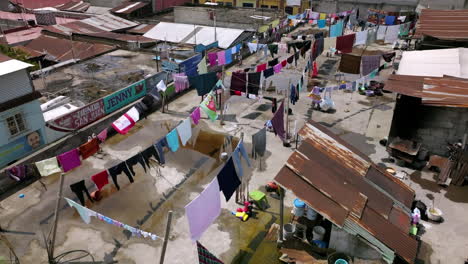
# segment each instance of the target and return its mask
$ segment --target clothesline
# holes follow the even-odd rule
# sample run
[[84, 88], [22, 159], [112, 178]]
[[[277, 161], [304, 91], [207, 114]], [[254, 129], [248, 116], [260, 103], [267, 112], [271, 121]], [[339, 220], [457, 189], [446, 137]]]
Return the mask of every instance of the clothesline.
[[113, 225], [121, 227], [129, 231], [132, 235], [141, 237], [142, 236], [145, 238], [149, 237], [153, 240], [160, 239], [162, 240], [162, 238], [152, 233], [143, 231], [137, 228], [135, 228], [108, 217], [98, 213], [92, 210], [82, 206], [76, 203], [72, 200], [65, 197], [64, 199], [66, 200], [70, 207], [74, 207], [77, 211], [84, 222], [88, 225], [91, 221], [91, 216], [95, 217], [100, 220]]

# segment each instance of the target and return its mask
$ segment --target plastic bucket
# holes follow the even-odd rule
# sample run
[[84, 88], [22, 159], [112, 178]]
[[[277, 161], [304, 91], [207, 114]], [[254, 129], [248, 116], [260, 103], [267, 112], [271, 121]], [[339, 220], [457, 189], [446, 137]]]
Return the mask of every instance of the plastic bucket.
[[326, 231], [325, 228], [324, 228], [320, 226], [315, 226], [313, 229], [313, 240], [323, 240], [324, 236]]
[[317, 212], [311, 208], [312, 207], [307, 206], [307, 211], [306, 215], [307, 219], [312, 220], [316, 220], [317, 218]]
[[305, 207], [305, 203], [299, 199], [297, 198], [296, 198], [293, 203], [294, 206], [293, 211], [294, 216], [299, 217], [303, 216], [304, 214]]
[[348, 264], [348, 262], [346, 260], [342, 259], [338, 259], [333, 263], [336, 264]]
[[292, 224], [285, 224], [283, 228], [283, 236], [285, 240], [292, 238], [293, 235], [295, 231], [295, 226]]

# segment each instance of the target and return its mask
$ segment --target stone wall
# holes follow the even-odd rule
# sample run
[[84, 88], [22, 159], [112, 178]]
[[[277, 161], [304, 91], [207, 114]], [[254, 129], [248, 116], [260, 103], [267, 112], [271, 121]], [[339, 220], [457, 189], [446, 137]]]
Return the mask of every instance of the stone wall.
[[468, 133], [468, 108], [440, 107], [421, 105], [420, 99], [407, 96], [402, 96], [397, 100], [389, 138], [400, 137], [400, 138], [409, 139], [422, 143], [422, 147], [429, 150], [430, 154], [435, 154], [444, 156], [448, 156], [447, 147], [447, 142], [454, 143], [463, 139], [464, 133]]

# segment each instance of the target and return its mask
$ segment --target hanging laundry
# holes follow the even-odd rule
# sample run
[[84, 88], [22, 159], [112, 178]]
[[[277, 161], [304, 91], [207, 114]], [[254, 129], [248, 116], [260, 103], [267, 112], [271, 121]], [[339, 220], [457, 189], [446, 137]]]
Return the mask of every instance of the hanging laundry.
[[97, 152], [99, 151], [99, 143], [97, 138], [94, 138], [79, 147], [79, 151], [83, 160], [93, 155]]
[[93, 202], [93, 200], [90, 195], [85, 185], [85, 181], [83, 180], [82, 180], [70, 185], [70, 188], [72, 192], [74, 192], [77, 197], [80, 201], [81, 205], [85, 206], [85, 199], [83, 193], [83, 192], [86, 193], [87, 196], [90, 201]]
[[217, 64], [217, 53], [208, 53], [208, 59], [211, 67], [212, 66], [216, 66]]
[[78, 149], [74, 149], [57, 156], [57, 160], [58, 160], [64, 172], [67, 172], [81, 165], [81, 162]]
[[339, 71], [343, 72], [344, 73], [355, 74], [359, 74], [360, 73], [361, 61], [361, 56], [354, 55], [350, 54], [342, 54], [339, 66]]
[[214, 178], [211, 182], [198, 196], [185, 206], [185, 210], [191, 236], [192, 241], [196, 241], [200, 239], [202, 235], [208, 228], [217, 218], [220, 214], [221, 210], [220, 187], [217, 178]]
[[247, 46], [248, 44], [248, 48], [250, 52], [250, 53], [254, 53], [257, 52], [258, 49], [264, 46], [259, 46], [259, 44], [255, 43], [248, 43]]
[[236, 49], [238, 48], [235, 46], [231, 48], [231, 53], [233, 54], [235, 54], [240, 51]]
[[276, 57], [274, 55], [278, 54], [278, 44], [268, 44], [268, 46], [267, 46], [269, 51], [270, 51], [271, 56], [272, 58]]
[[89, 224], [91, 221], [91, 216], [96, 216], [94, 212], [74, 202], [74, 201], [67, 198], [65, 198], [70, 207], [74, 207], [77, 211], [82, 219], [86, 224]]
[[325, 13], [320, 13], [320, 15], [319, 19], [322, 20], [327, 18], [327, 14]]
[[167, 88], [166, 84], [165, 84], [164, 80], [160, 80], [156, 86], [159, 91], [165, 92]]
[[106, 185], [109, 183], [108, 180], [108, 175], [109, 177], [107, 170], [105, 170], [103, 171], [92, 176], [91, 175], [91, 179], [95, 184], [98, 189], [99, 190], [100, 190]]
[[290, 90], [290, 98], [289, 98], [292, 104], [293, 104], [294, 106], [297, 101], [296, 91], [296, 87], [293, 85], [291, 85]]
[[259, 155], [259, 157], [263, 157], [265, 153], [266, 149], [266, 129], [265, 127], [261, 129], [256, 133], [252, 135], [252, 156], [255, 160]]
[[220, 189], [223, 193], [225, 197], [225, 198], [227, 202], [231, 198], [235, 191], [241, 183], [238, 176], [237, 175], [232, 158], [229, 158], [227, 162], [226, 162], [224, 166], [218, 174], [217, 177], [219, 184]]
[[200, 112], [200, 108], [198, 107], [196, 107], [194, 111], [190, 114], [190, 116], [194, 124], [196, 125], [198, 124], [201, 117]]
[[279, 52], [284, 53], [288, 52], [287, 51], [287, 44], [283, 43], [280, 43], [278, 44]]
[[312, 77], [314, 78], [318, 77], [318, 70], [317, 63], [318, 62], [314, 61], [313, 66]]
[[385, 62], [391, 62], [393, 58], [393, 56], [394, 58], [396, 54], [397, 53], [394, 52], [390, 53], [382, 54], [382, 58], [383, 58]]
[[278, 58], [276, 58], [268, 62], [268, 66], [272, 67], [278, 64]]
[[281, 65], [283, 68], [287, 66], [287, 60], [283, 60], [281, 63]]
[[326, 26], [326, 21], [325, 19], [321, 19], [317, 21], [318, 28], [325, 28]]
[[292, 64], [294, 61], [294, 55], [291, 55], [291, 56], [287, 58], [287, 62], [290, 64]]
[[198, 70], [198, 74], [204, 74], [208, 72], [206, 60], [206, 57], [203, 57], [200, 62], [199, 62], [197, 66]]
[[261, 72], [265, 70], [267, 68], [267, 64], [265, 63], [263, 64], [257, 65], [256, 70], [257, 72]]
[[123, 172], [125, 173], [131, 183], [135, 182], [134, 181], [132, 177], [131, 173], [127, 167], [126, 163], [124, 162], [119, 163], [119, 164], [108, 169], [109, 174], [111, 177], [117, 189], [120, 190], [120, 186], [118, 184], [117, 180], [117, 176]]
[[273, 67], [275, 74], [276, 74], [281, 72], [282, 66], [281, 64], [277, 64]]
[[386, 34], [387, 28], [387, 26], [385, 26], [379, 25], [377, 31], [377, 35], [376, 39], [379, 40], [384, 40]]
[[272, 66], [271, 68], [269, 68], [264, 71], [263, 70], [263, 75], [265, 79], [271, 77], [273, 74], [274, 76], [274, 70]]
[[225, 51], [219, 51], [218, 53], [217, 51], [218, 65], [225, 65], [226, 63], [226, 58]]
[[355, 41], [354, 46], [362, 45], [366, 45], [367, 41], [368, 34], [368, 30], [363, 30], [365, 31], [356, 32], [356, 37]]
[[176, 93], [182, 92], [184, 90], [188, 88], [189, 88], [189, 83], [188, 78], [185, 73], [173, 73], [172, 75], [173, 77], [175, 89]]
[[395, 24], [395, 20], [397, 18], [394, 16], [386, 16], [385, 19], [385, 24], [388, 25], [393, 25]]
[[172, 129], [166, 136], [166, 139], [168, 143], [169, 147], [169, 148], [172, 152], [176, 152], [178, 150], [179, 146], [179, 139], [178, 134], [176, 129]]
[[231, 49], [227, 49], [226, 51], [225, 49], [225, 64], [231, 64], [232, 62], [232, 51]]
[[309, 18], [314, 20], [318, 20], [320, 15], [320, 13], [311, 11], [309, 14]]
[[178, 125], [176, 129], [180, 138], [180, 140], [183, 146], [185, 146], [188, 140], [190, 139], [191, 135], [191, 123], [189, 118], [187, 118]]
[[156, 144], [154, 144], [155, 149], [156, 147], [157, 152], [159, 155], [159, 161], [160, 165], [164, 165], [165, 163], [164, 148], [169, 148], [169, 146], [166, 137], [162, 137], [162, 138], [158, 140]]
[[387, 43], [393, 43], [397, 41], [398, 39], [400, 29], [400, 25], [394, 25], [392, 26], [388, 26], [387, 29], [384, 39], [384, 42]]
[[201, 243], [197, 241], [197, 248], [199, 264], [225, 264], [220, 260], [214, 255], [205, 248]]
[[231, 82], [231, 88], [230, 86], [231, 95], [232, 95], [234, 91], [245, 92], [246, 92], [247, 79], [246, 78], [247, 74], [244, 72], [234, 72], [232, 73]]
[[58, 162], [56, 157], [53, 157], [48, 159], [37, 162], [35, 164], [41, 176], [44, 177], [49, 176], [56, 173], [60, 173], [61, 171], [61, 169], [59, 167]]
[[375, 78], [375, 76], [376, 76], [378, 72], [378, 68], [376, 69], [375, 69], [369, 74], [369, 78]]
[[377, 29], [375, 28], [371, 28], [373, 29], [369, 29], [368, 32], [367, 40], [366, 45], [370, 45], [374, 43], [375, 43], [375, 42], [377, 38]]
[[300, 55], [299, 51], [298, 53], [297, 51], [294, 55], [295, 61], [295, 65], [297, 68], [297, 63], [299, 59]]
[[215, 121], [217, 119], [218, 115], [217, 115], [215, 103], [213, 93], [211, 93], [207, 95], [207, 96], [204, 100], [200, 105], [200, 107], [207, 115], [212, 121]]
[[129, 169], [133, 176], [137, 175], [136, 174], [133, 167], [137, 164], [140, 164], [144, 170], [145, 174], [147, 172], [145, 160], [142, 155], [141, 153], [137, 153], [137, 154], [130, 158], [126, 160], [126, 163]]
[[106, 128], [100, 132], [97, 136], [97, 137], [100, 141], [102, 144], [107, 138], [107, 128]]
[[189, 81], [190, 85], [194, 87], [197, 91], [198, 96], [203, 96], [210, 92], [215, 86], [218, 79], [216, 73], [217, 72], [209, 72], [209, 73], [192, 76], [189, 77]]
[[[154, 145], [152, 145], [141, 152], [141, 155], [147, 165], [150, 166], [150, 159], [153, 158], [160, 164], [161, 164], [161, 160], [160, 156], [157, 151]], [[132, 170], [133, 175], [134, 174], [132, 168], [129, 169]], [[128, 160], [127, 163], [128, 165]], [[146, 170], [145, 171], [146, 173]]]
[[257, 72], [253, 73], [249, 73], [248, 76], [247, 90], [249, 94], [259, 95], [258, 94], [258, 92], [261, 86], [261, 72]]
[[238, 145], [233, 152], [232, 157], [235, 164], [235, 166], [237, 169], [238, 174], [239, 178], [242, 178], [243, 174], [243, 169], [240, 157], [242, 155], [248, 166], [250, 169], [251, 165], [250, 160], [243, 144], [243, 141], [240, 141]]
[[348, 53], [352, 52], [353, 45], [355, 38], [355, 34], [348, 34], [348, 35], [337, 37], [337, 50], [338, 50], [342, 53]]
[[118, 133], [123, 134], [127, 134], [132, 127], [135, 126], [136, 123], [139, 119], [139, 114], [138, 110], [134, 107], [132, 107], [132, 108], [119, 118], [115, 121], [112, 124], [112, 126]]
[[280, 137], [281, 141], [285, 139], [284, 120], [284, 102], [282, 102], [281, 105], [276, 112], [271, 120], [272, 125], [276, 134]]
[[16, 166], [11, 167], [7, 169], [6, 170], [6, 174], [12, 179], [19, 182], [25, 180], [27, 177], [27, 165], [18, 165]]
[[374, 70], [379, 68], [380, 64], [380, 60], [381, 56], [379, 55], [365, 55], [367, 56], [362, 56], [362, 75], [367, 75], [373, 71]]

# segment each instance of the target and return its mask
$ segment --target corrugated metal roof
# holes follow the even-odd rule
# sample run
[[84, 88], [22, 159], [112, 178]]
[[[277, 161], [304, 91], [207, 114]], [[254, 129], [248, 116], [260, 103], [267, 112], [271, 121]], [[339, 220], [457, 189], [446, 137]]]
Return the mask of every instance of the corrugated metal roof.
[[0, 62], [0, 76], [14, 72], [25, 69], [29, 67], [33, 66], [33, 65], [14, 59], [5, 60], [7, 59], [5, 57], [4, 60]]
[[12, 32], [4, 35], [7, 41], [7, 43], [11, 45], [16, 44], [24, 43], [31, 40], [38, 38], [41, 34], [42, 28], [40, 27], [31, 27], [33, 28], [28, 28], [23, 30]]
[[[81, 60], [96, 56], [110, 51], [115, 48], [109, 45], [92, 43], [77, 41], [70, 42], [70, 40], [52, 37], [50, 36], [41, 36], [24, 46], [28, 49], [33, 50], [39, 53], [44, 52], [55, 59], [54, 60], [58, 62], [63, 61], [75, 58]], [[73, 52], [71, 50], [73, 44]]]
[[90, 3], [82, 2], [84, 1], [80, 1], [78, 2], [70, 2], [58, 7], [59, 10], [73, 12], [79, 12], [84, 13], [91, 5]]
[[33, 9], [49, 7], [56, 7], [65, 4], [69, 2], [73, 2], [75, 0], [8, 0], [13, 3], [21, 6], [28, 9]]
[[101, 15], [73, 22], [60, 25], [54, 25], [43, 28], [48, 31], [60, 34], [67, 35], [71, 33], [91, 33], [108, 32], [112, 31], [121, 30], [133, 27], [139, 25], [136, 23], [128, 20], [109, 14]]
[[[35, 14], [25, 13], [16, 13], [0, 11], [0, 19], [13, 20], [17, 21], [20, 20], [32, 20], [36, 21], [36, 17]], [[60, 17], [56, 16], [55, 18], [57, 24], [63, 24], [78, 21], [78, 19]]]
[[[368, 159], [363, 158], [362, 154], [352, 151], [352, 147], [337, 136], [313, 121], [309, 121], [299, 132], [303, 140], [299, 148], [291, 155], [286, 164], [274, 179], [281, 185], [291, 191], [315, 210], [334, 223], [342, 228], [347, 220], [355, 222], [359, 227], [357, 233], [367, 235], [367, 240], [386, 252], [388, 258], [392, 258], [392, 254], [385, 247], [390, 248], [409, 262], [413, 263], [416, 256], [417, 242], [407, 234], [409, 230], [401, 231], [409, 226], [409, 208], [414, 198], [414, 191], [387, 173], [380, 169]], [[386, 244], [383, 248], [381, 243]], [[369, 235], [374, 236], [373, 240]], [[401, 206], [405, 209], [397, 208]]]
[[124, 34], [117, 33], [111, 32], [102, 32], [100, 33], [94, 33], [82, 34], [85, 35], [99, 37], [107, 39], [112, 39], [124, 41], [133, 41], [143, 43], [152, 43], [156, 42], [154, 40], [140, 35]]
[[389, 75], [389, 78], [385, 85], [385, 90], [387, 90], [406, 95], [419, 98], [422, 98], [422, 104], [435, 106], [458, 107], [468, 107], [468, 79], [452, 77], [451, 76], [435, 77], [416, 76], [398, 75]]
[[450, 40], [468, 40], [468, 10], [444, 10], [422, 9], [416, 28], [416, 36], [426, 35], [441, 39]]
[[428, 105], [441, 106], [464, 107], [468, 107], [468, 79], [454, 78], [446, 77], [448, 78], [425, 78], [422, 91], [422, 103]]
[[143, 35], [144, 34], [154, 27], [157, 24], [142, 24], [126, 31], [129, 33], [135, 34], [139, 34]]
[[131, 1], [123, 3], [122, 4], [118, 6], [111, 9], [110, 12], [121, 14], [129, 14], [135, 11], [145, 7], [149, 5], [151, 3], [147, 2], [129, 2]]
[[[215, 31], [214, 27], [203, 26], [190, 24], [171, 23], [165, 22], [161, 22], [147, 32], [144, 36], [150, 38], [162, 41], [166, 41], [176, 43], [199, 44], [208, 45], [215, 42]], [[217, 27], [216, 28], [216, 39], [218, 42], [218, 46], [224, 49], [229, 48], [232, 44], [245, 30]]]

